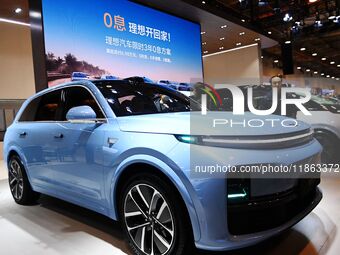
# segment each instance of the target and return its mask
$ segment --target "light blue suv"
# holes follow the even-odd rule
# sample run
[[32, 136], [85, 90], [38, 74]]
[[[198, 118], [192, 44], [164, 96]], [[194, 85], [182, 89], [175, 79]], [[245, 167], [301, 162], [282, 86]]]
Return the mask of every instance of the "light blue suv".
[[[277, 234], [297, 223], [317, 205], [322, 195], [317, 187], [320, 179], [267, 179], [251, 180], [247, 178], [232, 179], [196, 176], [191, 172], [191, 151], [195, 153], [200, 162], [221, 162], [226, 160], [233, 166], [257, 164], [293, 164], [297, 162], [319, 163], [321, 147], [313, 137], [308, 126], [302, 123], [288, 132], [282, 129], [224, 129], [208, 139], [191, 133], [190, 121], [193, 116], [204, 121], [212, 117], [201, 115], [199, 104], [178, 92], [153, 84], [134, 84], [118, 80], [98, 80], [94, 81], [79, 81], [44, 90], [25, 101], [14, 122], [7, 130], [4, 141], [4, 155], [9, 171], [9, 184], [14, 200], [19, 204], [30, 204], [36, 201], [41, 193], [50, 195], [90, 209], [121, 222], [128, 241], [135, 254], [191, 254], [189, 250], [194, 247], [214, 251], [228, 250], [251, 245]], [[218, 143], [225, 139], [228, 143], [214, 144], [214, 138]], [[231, 117], [230, 112], [223, 115]]]

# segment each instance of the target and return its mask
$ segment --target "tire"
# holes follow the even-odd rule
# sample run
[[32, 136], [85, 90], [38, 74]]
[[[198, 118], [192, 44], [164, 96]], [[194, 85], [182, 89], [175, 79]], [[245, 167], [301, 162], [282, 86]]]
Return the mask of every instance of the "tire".
[[338, 143], [338, 138], [334, 135], [330, 133], [329, 134], [324, 132], [315, 132], [315, 137], [319, 142], [322, 145], [323, 149], [322, 153], [321, 158], [322, 163], [328, 164], [332, 163], [336, 163], [338, 156], [337, 158], [338, 150], [338, 146], [337, 141]]
[[39, 198], [40, 194], [32, 190], [32, 188], [27, 177], [26, 171], [19, 157], [15, 155], [11, 157], [8, 166], [8, 175], [9, 175], [8, 179], [11, 193], [15, 202], [21, 205], [30, 205], [36, 203], [37, 199]]
[[121, 193], [122, 195], [119, 204], [120, 223], [126, 235], [129, 246], [136, 255], [170, 255], [174, 254], [178, 255], [187, 254], [191, 254], [193, 247], [193, 240], [190, 222], [186, 213], [186, 209], [174, 191], [174, 188], [161, 178], [150, 174], [140, 174], [129, 179], [123, 188]]

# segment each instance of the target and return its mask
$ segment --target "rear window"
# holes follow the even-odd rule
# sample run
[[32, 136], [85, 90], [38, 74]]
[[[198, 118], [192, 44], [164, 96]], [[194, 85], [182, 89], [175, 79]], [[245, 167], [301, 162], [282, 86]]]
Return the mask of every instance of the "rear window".
[[19, 120], [20, 121], [54, 121], [58, 120], [58, 114], [61, 109], [61, 90], [56, 90], [58, 91], [53, 91], [45, 94], [32, 100], [27, 106], [23, 112]]

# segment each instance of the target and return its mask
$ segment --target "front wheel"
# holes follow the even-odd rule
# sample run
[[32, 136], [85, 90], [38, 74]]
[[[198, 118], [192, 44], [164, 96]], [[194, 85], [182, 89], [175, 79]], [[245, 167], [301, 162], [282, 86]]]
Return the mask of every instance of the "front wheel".
[[120, 205], [120, 217], [123, 228], [125, 231], [130, 246], [136, 255], [152, 255], [189, 254], [192, 247], [191, 228], [187, 218], [184, 213], [184, 209], [182, 205], [178, 200], [172, 187], [168, 183], [157, 177], [148, 175], [141, 175], [133, 178], [128, 183], [123, 190], [123, 195]]
[[9, 162], [8, 166], [8, 170], [9, 176], [8, 178], [10, 190], [13, 197], [16, 203], [23, 205], [27, 205], [35, 203], [36, 201], [39, 197], [39, 193], [33, 191], [30, 184], [24, 167], [19, 157], [15, 155], [16, 156], [12, 156]]

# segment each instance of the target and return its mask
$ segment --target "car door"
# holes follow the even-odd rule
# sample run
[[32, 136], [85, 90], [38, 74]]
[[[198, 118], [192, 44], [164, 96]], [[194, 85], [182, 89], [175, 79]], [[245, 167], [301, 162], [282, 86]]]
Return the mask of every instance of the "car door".
[[54, 194], [54, 187], [55, 185], [53, 171], [52, 172], [53, 165], [57, 164], [56, 146], [54, 142], [55, 138], [54, 135], [58, 127], [56, 121], [61, 110], [61, 90], [56, 90], [47, 93], [32, 100], [25, 109], [20, 117], [18, 125], [18, 142], [21, 149], [23, 150], [26, 160], [29, 177], [33, 186], [38, 189], [44, 189], [44, 193]]
[[[54, 141], [57, 148], [57, 152], [59, 164], [55, 165], [54, 172], [55, 180], [58, 184], [58, 193], [62, 198], [89, 208], [99, 211], [105, 210], [103, 200], [103, 147], [105, 131], [104, 132], [105, 116], [96, 99], [88, 89], [82, 86], [73, 86], [63, 89], [63, 96], [65, 99], [61, 116], [61, 120], [58, 124], [58, 128], [55, 132], [54, 136], [59, 138]], [[79, 106], [90, 106], [95, 112], [99, 121], [97, 123], [93, 122], [70, 122], [66, 120], [66, 114], [72, 108]]]

